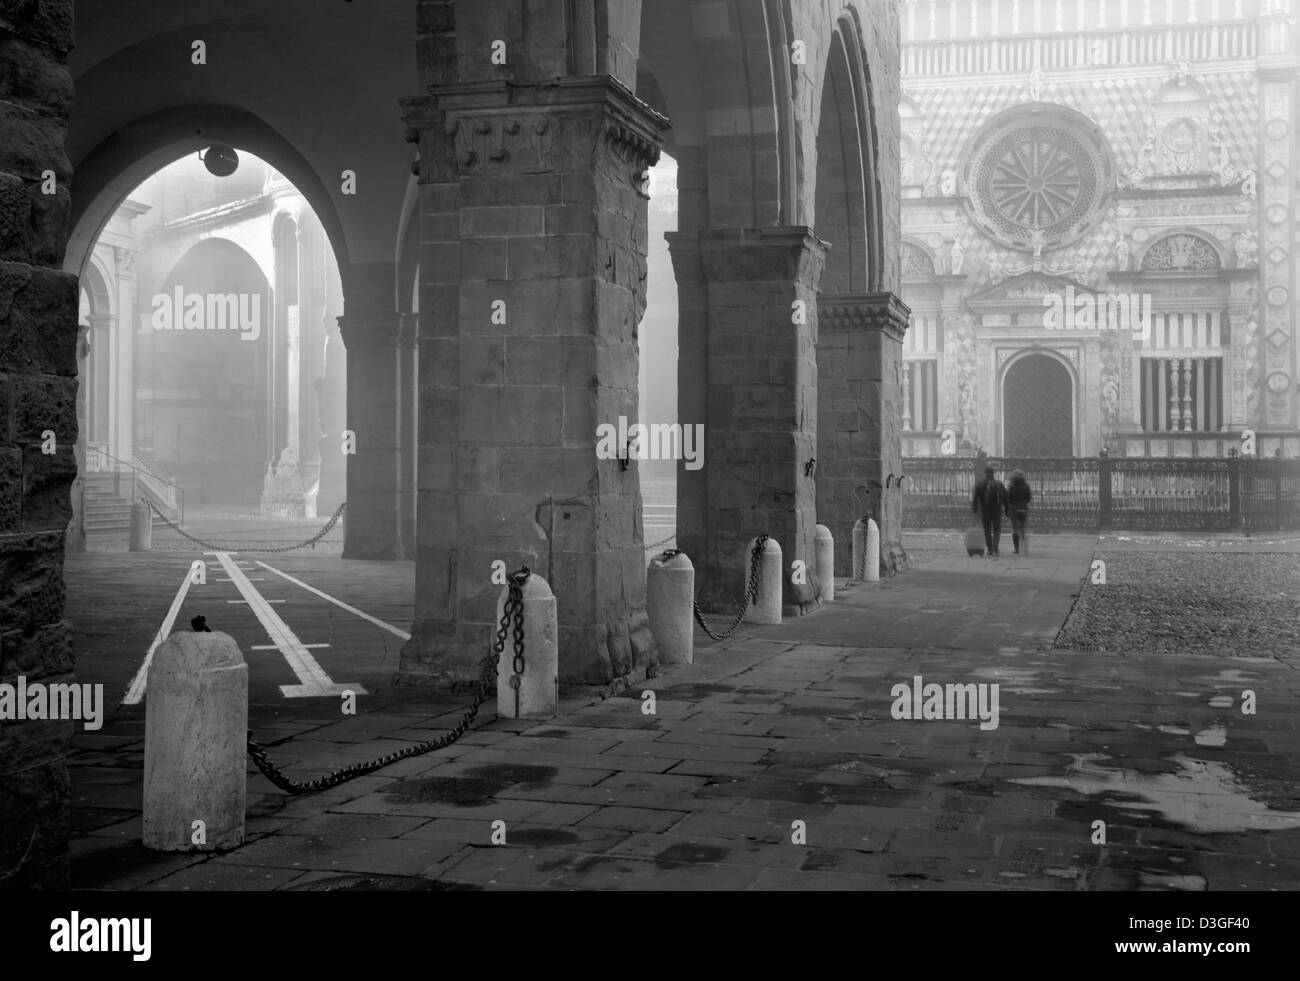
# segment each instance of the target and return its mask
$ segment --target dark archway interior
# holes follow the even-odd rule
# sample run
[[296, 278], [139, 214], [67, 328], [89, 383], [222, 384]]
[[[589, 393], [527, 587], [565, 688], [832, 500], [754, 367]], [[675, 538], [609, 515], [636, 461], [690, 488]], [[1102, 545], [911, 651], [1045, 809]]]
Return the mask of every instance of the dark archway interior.
[[840, 32], [833, 35], [825, 83], [822, 89], [821, 118], [817, 139], [816, 230], [819, 237], [831, 244], [822, 279], [822, 292], [833, 293], [861, 292], [868, 289], [866, 178], [867, 169], [861, 128], [862, 110], [858, 88], [854, 85], [849, 59]]
[[[151, 330], [138, 349], [136, 411], [141, 447], [174, 477], [194, 501], [245, 504], [258, 502], [262, 475], [269, 450], [265, 408], [270, 337], [269, 286], [254, 260], [238, 246], [220, 239], [207, 239], [188, 251], [167, 276], [143, 313], [150, 317]], [[223, 296], [226, 301], [209, 308], [204, 297]], [[237, 309], [240, 328], [232, 329], [230, 314]], [[170, 312], [171, 327], [166, 329], [164, 311]], [[180, 310], [176, 310], [177, 296], [183, 297]]]
[[1020, 359], [1010, 366], [1004, 380], [1004, 455], [1011, 457], [1065, 457], [1073, 454], [1073, 388], [1069, 372], [1059, 360], [1044, 354], [1032, 354]]

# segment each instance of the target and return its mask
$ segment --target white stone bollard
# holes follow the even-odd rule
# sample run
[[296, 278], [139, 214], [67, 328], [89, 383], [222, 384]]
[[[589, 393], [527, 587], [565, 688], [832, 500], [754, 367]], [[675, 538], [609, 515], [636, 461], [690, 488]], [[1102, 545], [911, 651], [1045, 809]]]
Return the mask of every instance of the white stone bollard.
[[152, 520], [152, 513], [148, 505], [142, 502], [136, 502], [131, 507], [131, 514], [129, 540], [129, 551], [151, 551]]
[[[517, 697], [510, 680], [514, 677], [514, 613], [509, 622], [504, 647], [498, 659], [497, 704], [498, 716], [505, 718], [554, 718], [558, 713], [558, 657], [557, 602], [546, 580], [532, 572], [521, 588], [523, 608], [524, 663]], [[507, 584], [498, 600], [491, 641], [494, 645], [510, 588]]]
[[156, 651], [149, 668], [146, 707], [143, 815], [143, 846], [165, 852], [225, 850], [243, 844], [245, 827], [248, 696], [248, 668], [234, 639], [222, 632], [173, 633]]
[[872, 519], [868, 519], [866, 527], [864, 557], [866, 582], [878, 582], [880, 578], [880, 534], [878, 524]]
[[[764, 544], [759, 562], [757, 599], [747, 609], [744, 620], [751, 623], [767, 625], [778, 625], [782, 623], [782, 551], [776, 539], [769, 537]], [[757, 537], [749, 542], [745, 552], [744, 579], [745, 588], [748, 589], [750, 570], [750, 560]]]
[[695, 576], [693, 565], [684, 553], [679, 552], [665, 561], [662, 555], [652, 558], [647, 570], [647, 610], [651, 631], [659, 647], [661, 664], [693, 664], [693, 642], [694, 632], [693, 613]]
[[816, 573], [819, 581], [819, 597], [822, 602], [830, 602], [834, 600], [835, 585], [834, 566], [834, 543], [830, 529], [818, 523], [815, 527], [814, 538], [814, 549]]

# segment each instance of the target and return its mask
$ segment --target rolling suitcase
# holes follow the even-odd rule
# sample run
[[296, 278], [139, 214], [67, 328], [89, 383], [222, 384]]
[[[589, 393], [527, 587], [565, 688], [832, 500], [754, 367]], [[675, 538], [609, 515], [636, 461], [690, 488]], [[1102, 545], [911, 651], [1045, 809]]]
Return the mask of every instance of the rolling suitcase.
[[966, 532], [965, 539], [965, 546], [969, 556], [984, 555], [986, 547], [984, 534], [982, 526], [977, 525], [972, 527]]

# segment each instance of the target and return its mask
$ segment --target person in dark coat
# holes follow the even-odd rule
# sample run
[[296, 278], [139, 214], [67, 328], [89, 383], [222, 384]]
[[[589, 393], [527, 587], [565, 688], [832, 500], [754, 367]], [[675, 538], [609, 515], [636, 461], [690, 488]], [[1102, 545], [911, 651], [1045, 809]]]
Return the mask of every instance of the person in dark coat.
[[1027, 552], [1026, 524], [1028, 509], [1033, 495], [1023, 471], [1016, 469], [1011, 476], [1011, 482], [1007, 492], [1008, 501], [1007, 514], [1011, 521], [1013, 543], [1015, 554], [1020, 554], [1022, 541]]
[[985, 468], [985, 477], [975, 485], [972, 496], [972, 512], [979, 515], [982, 523], [987, 551], [989, 557], [997, 557], [1001, 531], [1001, 519], [1007, 508], [1007, 489], [997, 478], [994, 468], [990, 466]]

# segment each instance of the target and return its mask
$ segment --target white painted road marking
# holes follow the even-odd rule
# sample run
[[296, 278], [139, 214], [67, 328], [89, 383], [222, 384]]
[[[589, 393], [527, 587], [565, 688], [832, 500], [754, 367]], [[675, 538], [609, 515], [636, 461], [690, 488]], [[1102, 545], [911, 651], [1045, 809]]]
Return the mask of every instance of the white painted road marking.
[[281, 685], [280, 689], [285, 698], [340, 695], [345, 691], [351, 691], [359, 695], [368, 694], [362, 686], [355, 684], [335, 684], [288, 626], [271, 607], [225, 552], [217, 552], [216, 557], [284, 657], [301, 683], [297, 685]]
[[[265, 602], [272, 604], [283, 603], [286, 601], [282, 599], [265, 599]], [[225, 600], [229, 604], [244, 604], [248, 602], [247, 600]], [[225, 580], [229, 582], [233, 580]]]
[[255, 560], [257, 565], [322, 598], [345, 610], [382, 628], [405, 640], [409, 640], [411, 635], [406, 632], [372, 616], [305, 583], [259, 560]]
[[[301, 646], [306, 649], [330, 648], [332, 644], [326, 643], [316, 643], [314, 644], [302, 644]], [[276, 645], [252, 645], [249, 650], [280, 650]]]
[[174, 598], [170, 608], [154, 640], [149, 648], [141, 665], [133, 679], [121, 704], [132, 705], [140, 703], [146, 690], [148, 670], [155, 652], [169, 635], [191, 584], [191, 570], [187, 568], [183, 581]]

